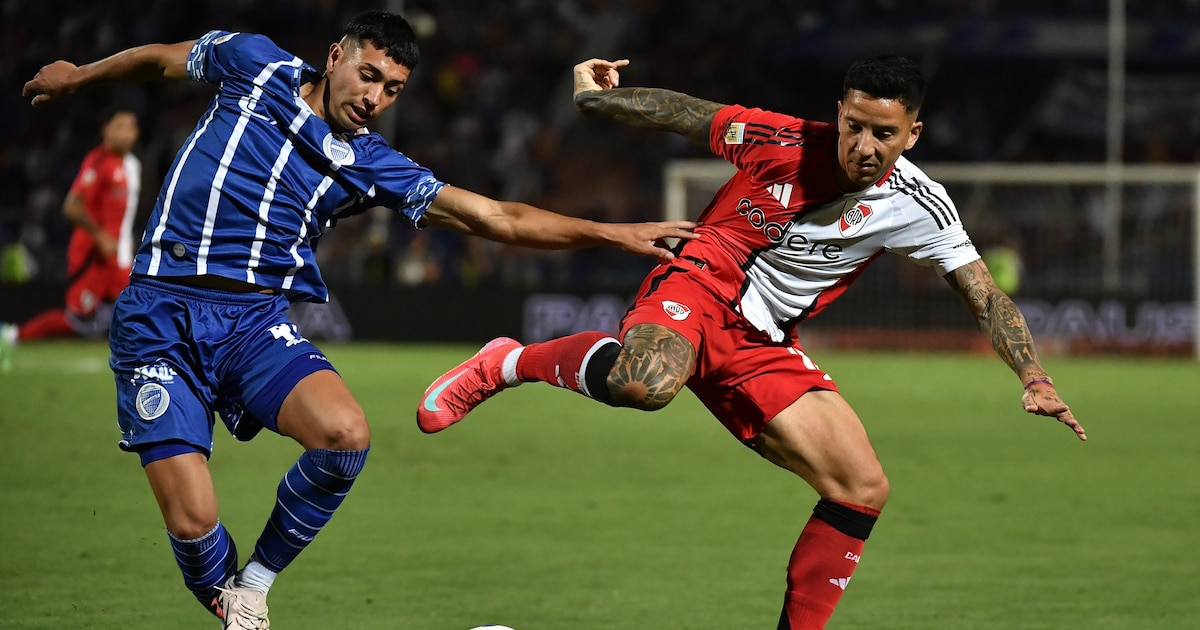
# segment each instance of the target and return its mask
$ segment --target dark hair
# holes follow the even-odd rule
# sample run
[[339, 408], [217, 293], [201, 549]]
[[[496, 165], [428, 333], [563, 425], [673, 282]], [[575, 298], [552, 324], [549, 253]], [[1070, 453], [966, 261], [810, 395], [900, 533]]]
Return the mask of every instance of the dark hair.
[[132, 115], [136, 118], [140, 117], [134, 107], [127, 105], [119, 104], [105, 108], [101, 113], [100, 121], [102, 126], [106, 125], [114, 119], [118, 114], [127, 113]]
[[897, 99], [904, 105], [906, 112], [911, 113], [920, 110], [926, 91], [926, 81], [919, 67], [910, 59], [896, 55], [884, 54], [861, 59], [850, 66], [845, 75], [843, 87], [843, 97], [851, 90], [858, 90], [877, 98]]
[[411, 70], [415, 69], [420, 57], [415, 34], [410, 24], [402, 16], [383, 10], [365, 11], [353, 18], [344, 30], [343, 35], [354, 39], [358, 44], [369, 43], [384, 52], [388, 57]]

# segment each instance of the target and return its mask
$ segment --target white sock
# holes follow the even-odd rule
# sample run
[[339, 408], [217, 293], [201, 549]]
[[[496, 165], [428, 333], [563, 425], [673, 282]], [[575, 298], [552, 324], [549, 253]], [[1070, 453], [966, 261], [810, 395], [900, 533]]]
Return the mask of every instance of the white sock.
[[517, 377], [516, 365], [524, 349], [524, 345], [510, 352], [505, 358], [502, 364], [502, 370], [503, 378], [509, 386], [514, 386], [519, 385], [523, 382]]
[[278, 574], [264, 566], [256, 560], [252, 558], [242, 570], [237, 584], [242, 587], [252, 588], [267, 594], [274, 580]]

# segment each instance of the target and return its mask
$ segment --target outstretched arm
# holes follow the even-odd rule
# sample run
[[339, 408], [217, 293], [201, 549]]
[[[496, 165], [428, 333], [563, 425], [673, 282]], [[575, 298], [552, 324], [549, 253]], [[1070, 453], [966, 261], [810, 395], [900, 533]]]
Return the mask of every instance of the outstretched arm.
[[67, 96], [88, 85], [117, 81], [132, 82], [162, 78], [187, 79], [186, 66], [187, 59], [195, 40], [173, 44], [150, 44], [128, 49], [101, 60], [81, 66], [62, 60], [57, 61], [45, 66], [24, 86], [22, 94], [26, 97], [32, 96], [31, 104], [35, 106]]
[[657, 244], [664, 238], [696, 238], [692, 231], [696, 224], [689, 221], [671, 221], [627, 224], [603, 223], [562, 215], [519, 202], [500, 201], [460, 188], [446, 185], [438, 194], [424, 216], [425, 225], [461, 232], [499, 242], [538, 249], [574, 249], [605, 245], [616, 246], [631, 253], [655, 256], [666, 261], [674, 257], [673, 253]]
[[653, 88], [618, 88], [619, 78], [618, 68], [628, 65], [628, 60], [609, 61], [598, 59], [591, 59], [574, 66], [574, 99], [576, 106], [582, 113], [611, 120], [635, 127], [673, 132], [682, 135], [696, 145], [707, 149], [709, 145], [709, 133], [715, 113], [725, 105], [668, 90]]
[[1023, 316], [1010, 297], [998, 288], [982, 260], [977, 260], [948, 273], [945, 278], [971, 311], [983, 332], [987, 334], [996, 353], [1018, 376], [1026, 387], [1021, 401], [1027, 412], [1055, 418], [1072, 429], [1082, 441], [1087, 439], [1085, 431], [1062, 400], [1041, 364], [1030, 332]]

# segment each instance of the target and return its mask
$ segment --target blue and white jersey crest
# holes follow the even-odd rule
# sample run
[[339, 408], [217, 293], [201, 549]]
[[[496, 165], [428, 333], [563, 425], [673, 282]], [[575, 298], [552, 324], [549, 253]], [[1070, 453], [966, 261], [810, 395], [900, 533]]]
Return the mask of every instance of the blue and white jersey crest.
[[218, 93], [176, 156], [165, 179], [134, 262], [133, 274], [159, 277], [213, 275], [284, 291], [292, 300], [325, 301], [329, 295], [315, 260], [310, 240], [342, 218], [378, 205], [391, 208], [415, 223], [423, 215], [444, 185], [429, 171], [390, 147], [379, 134], [337, 134], [300, 99], [300, 86], [318, 80], [317, 70], [260, 35], [213, 31], [198, 39], [187, 60], [187, 72], [193, 80], [219, 84]]

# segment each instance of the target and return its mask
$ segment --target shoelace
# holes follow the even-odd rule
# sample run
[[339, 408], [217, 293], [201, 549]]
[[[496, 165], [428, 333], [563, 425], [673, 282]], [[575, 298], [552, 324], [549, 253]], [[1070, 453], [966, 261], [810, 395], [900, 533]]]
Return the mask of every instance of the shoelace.
[[469, 410], [491, 396], [499, 389], [498, 384], [489, 382], [482, 376], [478, 376], [478, 388], [466, 389], [464, 394], [455, 389], [448, 392], [455, 401]]
[[269, 621], [266, 616], [266, 610], [257, 610], [251, 607], [231, 589], [218, 588], [216, 589], [222, 593], [230, 595], [230, 599], [237, 609], [233, 611], [225, 611], [223, 619], [227, 621], [231, 613], [235, 622], [241, 628], [248, 630], [269, 630]]

